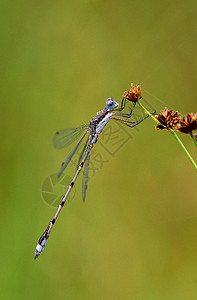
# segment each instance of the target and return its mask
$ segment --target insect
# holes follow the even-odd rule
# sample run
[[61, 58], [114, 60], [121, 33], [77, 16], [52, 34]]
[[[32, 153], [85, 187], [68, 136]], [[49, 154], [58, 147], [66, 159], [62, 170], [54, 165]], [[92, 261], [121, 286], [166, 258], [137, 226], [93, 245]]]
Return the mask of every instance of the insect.
[[[107, 124], [112, 119], [122, 123], [127, 126], [132, 128], [136, 126], [144, 120], [149, 117], [148, 115], [141, 119], [137, 121], [131, 121], [130, 119], [133, 113], [134, 109], [136, 105], [136, 99], [141, 98], [141, 89], [139, 86], [135, 87], [131, 86], [131, 90], [125, 93], [121, 103], [120, 108], [118, 103], [111, 98], [106, 99], [106, 105], [107, 105], [104, 109], [97, 113], [97, 115], [91, 119], [88, 125], [85, 124], [79, 127], [75, 128], [61, 130], [56, 132], [53, 141], [54, 147], [60, 149], [65, 147], [69, 145], [74, 142], [77, 138], [81, 137], [74, 148], [68, 155], [62, 164], [58, 174], [59, 178], [68, 165], [72, 158], [79, 148], [82, 142], [85, 138], [85, 143], [82, 149], [78, 162], [78, 166], [76, 172], [65, 193], [54, 215], [45, 231], [40, 238], [36, 247], [34, 259], [38, 257], [43, 250], [47, 242], [50, 235], [52, 229], [56, 221], [58, 216], [64, 205], [69, 194], [72, 189], [79, 174], [82, 168], [84, 167], [83, 177], [82, 182], [82, 195], [83, 201], [85, 201], [88, 184], [89, 167], [90, 163], [91, 151], [103, 129]], [[126, 107], [127, 101], [132, 101], [133, 97], [135, 99], [128, 113], [124, 113], [123, 111]]]

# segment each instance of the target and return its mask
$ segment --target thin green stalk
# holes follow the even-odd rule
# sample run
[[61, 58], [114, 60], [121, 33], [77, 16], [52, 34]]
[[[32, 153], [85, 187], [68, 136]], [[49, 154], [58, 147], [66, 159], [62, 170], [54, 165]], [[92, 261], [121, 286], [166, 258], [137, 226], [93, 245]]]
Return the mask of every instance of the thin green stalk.
[[192, 132], [191, 131], [190, 135], [192, 138], [196, 147], [197, 147], [197, 142]]
[[159, 123], [159, 121], [146, 109], [139, 101], [138, 99], [137, 101], [138, 105], [152, 118], [155, 122]]
[[156, 119], [153, 115], [153, 114], [150, 113], [139, 101], [138, 99], [137, 101], [138, 105], [153, 119], [158, 125], [158, 123], [161, 124], [163, 127], [164, 125], [159, 122], [160, 121]]
[[195, 162], [185, 147], [182, 142], [179, 138], [177, 134], [175, 133], [173, 129], [172, 129], [171, 133], [172, 133], [182, 148], [192, 163], [196, 169], [197, 171], [197, 166]]

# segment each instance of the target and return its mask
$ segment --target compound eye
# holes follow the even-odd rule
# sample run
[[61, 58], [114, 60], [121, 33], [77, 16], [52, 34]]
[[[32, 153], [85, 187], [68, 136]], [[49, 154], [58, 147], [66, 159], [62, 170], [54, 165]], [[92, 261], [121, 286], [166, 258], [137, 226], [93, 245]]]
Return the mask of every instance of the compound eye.
[[106, 101], [107, 106], [109, 107], [113, 107], [114, 101], [112, 98], [108, 98]]
[[117, 102], [112, 99], [114, 98], [108, 98], [106, 101], [107, 107], [110, 108], [114, 108], [118, 106], [118, 103]]

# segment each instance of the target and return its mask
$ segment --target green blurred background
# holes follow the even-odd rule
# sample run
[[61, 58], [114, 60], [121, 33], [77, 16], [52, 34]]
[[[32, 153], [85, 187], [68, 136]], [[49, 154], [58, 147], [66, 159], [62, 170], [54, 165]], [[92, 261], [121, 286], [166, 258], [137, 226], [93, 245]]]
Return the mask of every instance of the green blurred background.
[[[123, 92], [128, 89], [131, 82], [142, 85], [143, 96], [159, 111], [167, 106], [183, 113], [196, 112], [197, 52], [197, 1], [93, 1], [2, 1], [0, 6], [1, 40], [0, 54], [1, 66], [0, 70], [1, 82], [1, 196], [0, 299], [152, 299], [197, 299], [197, 216], [196, 171], [174, 139], [167, 132], [155, 131], [153, 121], [149, 119], [139, 126], [139, 131], [132, 130], [133, 138], [90, 180], [85, 205], [81, 196], [81, 175], [77, 182], [74, 200], [63, 211], [52, 233], [46, 248], [37, 261], [32, 260], [38, 240], [56, 210], [42, 200], [40, 189], [44, 179], [58, 170], [61, 161], [72, 147], [59, 151], [52, 147], [53, 133], [58, 129], [78, 126], [86, 122], [105, 106], [106, 98], [113, 96], [119, 102]], [[182, 136], [184, 144], [196, 160], [196, 150], [189, 137]]]

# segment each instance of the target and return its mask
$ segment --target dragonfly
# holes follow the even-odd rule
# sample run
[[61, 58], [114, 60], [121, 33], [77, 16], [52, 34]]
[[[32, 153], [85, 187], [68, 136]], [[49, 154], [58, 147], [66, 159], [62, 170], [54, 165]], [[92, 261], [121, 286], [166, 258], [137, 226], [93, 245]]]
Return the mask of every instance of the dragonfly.
[[52, 229], [57, 219], [59, 214], [63, 207], [71, 191], [80, 172], [83, 167], [84, 169], [82, 181], [82, 196], [84, 203], [85, 201], [88, 184], [89, 169], [90, 163], [91, 151], [99, 136], [104, 128], [108, 123], [112, 119], [125, 125], [131, 128], [136, 126], [150, 116], [148, 115], [141, 119], [136, 121], [131, 121], [130, 119], [134, 111], [137, 102], [132, 102], [129, 112], [123, 112], [126, 107], [127, 103], [129, 99], [129, 90], [122, 99], [120, 107], [118, 102], [114, 101], [113, 98], [109, 98], [105, 101], [107, 106], [104, 109], [97, 113], [97, 115], [91, 119], [88, 125], [85, 124], [81, 126], [76, 128], [64, 129], [56, 132], [53, 140], [53, 144], [55, 148], [60, 149], [65, 147], [71, 144], [76, 140], [80, 138], [75, 146], [67, 156], [61, 165], [58, 175], [60, 177], [79, 148], [84, 140], [85, 138], [85, 142], [78, 160], [77, 169], [72, 180], [69, 185], [67, 190], [64, 195], [54, 215], [46, 229], [39, 239], [37, 246], [35, 250], [35, 254], [34, 259], [36, 259], [41, 253], [46, 245], [50, 235]]

